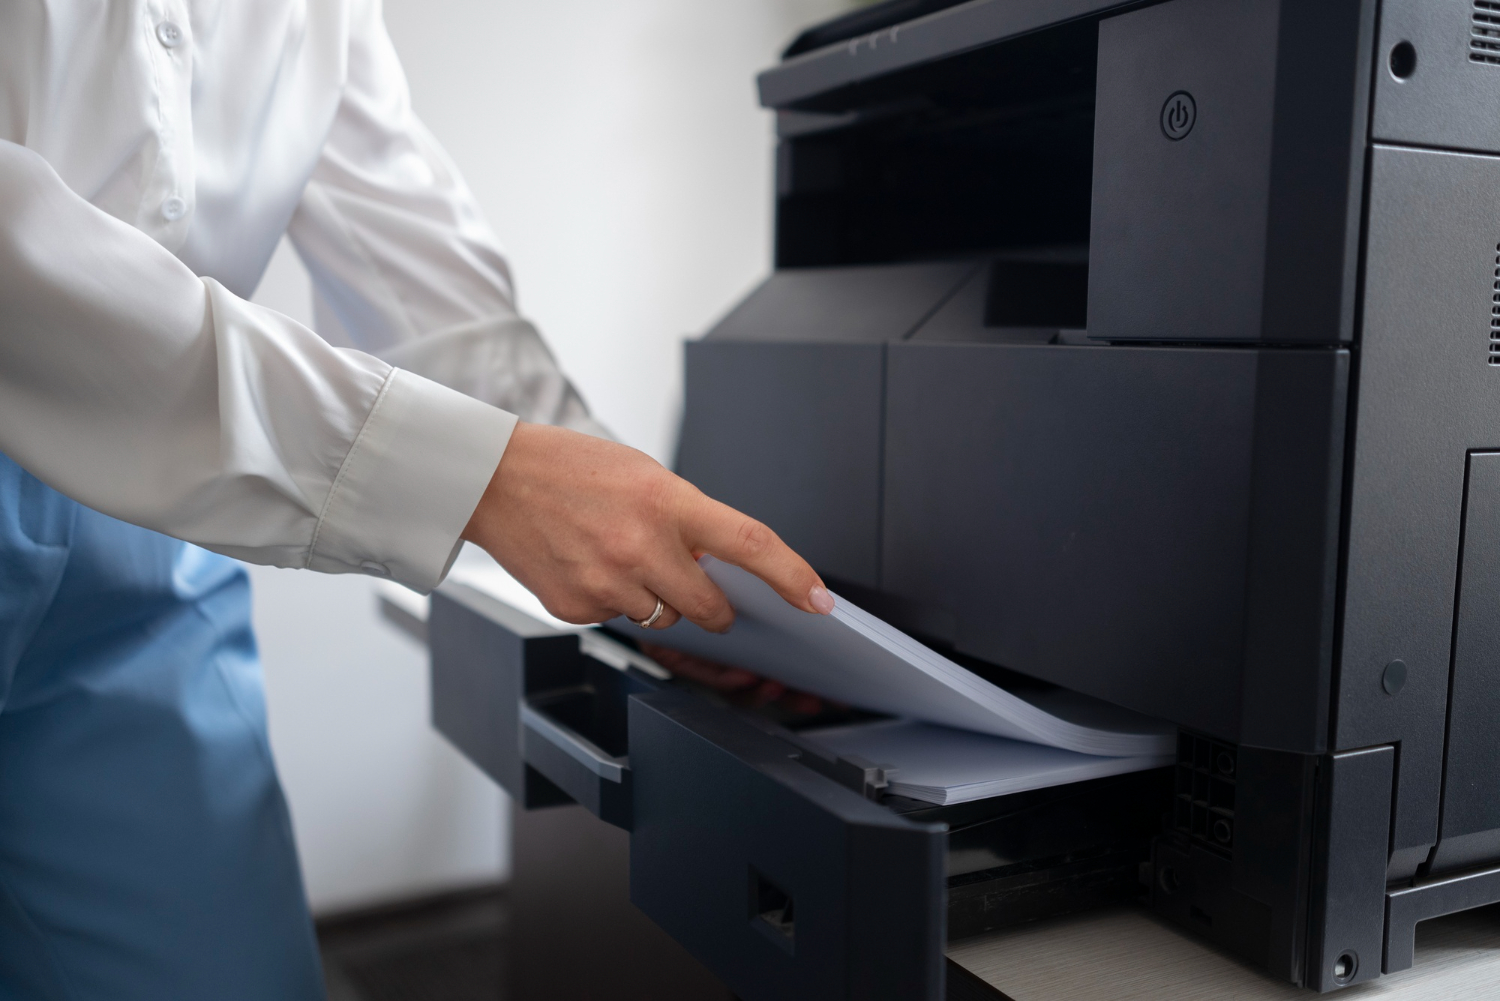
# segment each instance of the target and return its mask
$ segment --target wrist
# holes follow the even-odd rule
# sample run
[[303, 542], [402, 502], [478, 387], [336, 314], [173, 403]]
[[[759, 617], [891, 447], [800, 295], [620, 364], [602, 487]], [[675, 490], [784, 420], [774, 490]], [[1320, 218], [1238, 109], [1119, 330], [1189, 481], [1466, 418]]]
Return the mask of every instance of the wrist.
[[525, 465], [524, 454], [529, 451], [537, 425], [518, 422], [474, 510], [460, 535], [461, 539], [488, 549], [499, 520], [498, 511], [504, 506], [503, 495], [509, 482], [514, 478], [516, 467]]

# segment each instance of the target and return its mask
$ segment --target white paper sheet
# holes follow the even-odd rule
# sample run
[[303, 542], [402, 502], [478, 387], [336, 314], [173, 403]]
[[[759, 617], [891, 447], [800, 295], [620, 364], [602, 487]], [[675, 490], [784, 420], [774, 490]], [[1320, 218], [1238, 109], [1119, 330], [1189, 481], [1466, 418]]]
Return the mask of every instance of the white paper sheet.
[[840, 757], [859, 757], [887, 769], [891, 793], [939, 805], [949, 805], [1164, 766], [1175, 760], [1172, 753], [1125, 757], [1092, 756], [1038, 744], [911, 721], [891, 720], [804, 732], [800, 736]]
[[716, 635], [683, 621], [669, 629], [643, 633], [622, 618], [610, 625], [655, 643], [744, 668], [794, 687], [865, 709], [1093, 755], [1127, 757], [1169, 754], [1175, 749], [1175, 731], [1168, 724], [1063, 690], [1025, 697], [1002, 690], [836, 595], [836, 610], [828, 617], [805, 613], [785, 603], [769, 586], [747, 572], [706, 555], [699, 563], [726, 594], [737, 612], [737, 623], [727, 635]]

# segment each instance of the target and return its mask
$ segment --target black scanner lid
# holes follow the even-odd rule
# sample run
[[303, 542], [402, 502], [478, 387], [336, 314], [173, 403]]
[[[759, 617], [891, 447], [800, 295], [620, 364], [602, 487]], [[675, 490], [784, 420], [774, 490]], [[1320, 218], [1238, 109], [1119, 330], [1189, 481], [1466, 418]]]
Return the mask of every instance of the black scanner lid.
[[837, 17], [806, 29], [795, 38], [782, 54], [782, 58], [786, 59], [939, 11], [960, 5], [968, 0], [884, 0], [884, 1]]

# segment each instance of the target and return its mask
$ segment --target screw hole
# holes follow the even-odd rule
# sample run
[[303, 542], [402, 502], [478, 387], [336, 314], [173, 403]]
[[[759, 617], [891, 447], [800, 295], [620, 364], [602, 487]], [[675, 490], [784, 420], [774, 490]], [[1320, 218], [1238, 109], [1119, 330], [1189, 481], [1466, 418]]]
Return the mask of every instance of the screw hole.
[[1158, 883], [1162, 891], [1169, 896], [1176, 893], [1180, 887], [1179, 878], [1174, 868], [1170, 866], [1165, 866], [1160, 869], [1158, 876]]
[[1226, 820], [1221, 818], [1214, 822], [1212, 830], [1215, 840], [1222, 844], [1227, 845], [1231, 843], [1233, 839], [1233, 829], [1231, 824]]
[[1382, 687], [1386, 694], [1394, 696], [1399, 693], [1406, 683], [1408, 676], [1408, 669], [1404, 661], [1398, 659], [1389, 662], [1382, 673], [1381, 682]]
[[1417, 67], [1417, 53], [1413, 44], [1408, 41], [1402, 41], [1393, 47], [1390, 56], [1390, 69], [1393, 76], [1399, 80], [1406, 80], [1413, 76]]
[[1346, 952], [1336, 959], [1333, 968], [1333, 975], [1336, 982], [1341, 985], [1349, 983], [1357, 971], [1358, 967], [1357, 956], [1351, 952]]
[[1233, 777], [1235, 772], [1235, 761], [1233, 756], [1227, 752], [1220, 752], [1217, 757], [1216, 765], [1219, 773], [1227, 777]]

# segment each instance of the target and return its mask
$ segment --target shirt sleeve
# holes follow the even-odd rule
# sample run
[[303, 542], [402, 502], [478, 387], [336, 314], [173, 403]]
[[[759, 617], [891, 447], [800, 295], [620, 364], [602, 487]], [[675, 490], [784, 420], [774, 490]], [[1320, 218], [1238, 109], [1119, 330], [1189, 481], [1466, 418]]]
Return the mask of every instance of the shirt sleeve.
[[40, 155], [0, 140], [0, 450], [51, 487], [104, 513], [252, 562], [387, 575], [422, 592], [437, 585], [458, 549], [457, 539], [490, 479], [514, 427], [514, 416], [358, 351], [334, 348], [293, 320], [238, 298], [211, 279], [201, 279], [155, 241], [74, 195]]
[[345, 90], [324, 149], [287, 232], [313, 278], [319, 331], [348, 341], [392, 363], [535, 422], [557, 424], [607, 438], [533, 326], [517, 312], [509, 266], [495, 236], [454, 164], [412, 111], [406, 79], [382, 19], [378, 0], [362, 0], [353, 4]]

